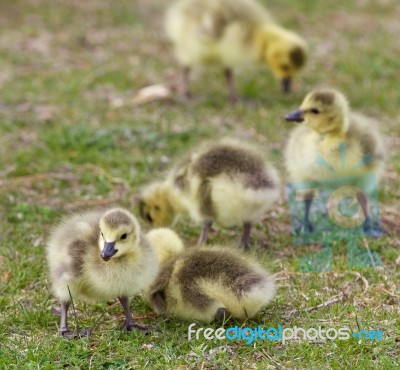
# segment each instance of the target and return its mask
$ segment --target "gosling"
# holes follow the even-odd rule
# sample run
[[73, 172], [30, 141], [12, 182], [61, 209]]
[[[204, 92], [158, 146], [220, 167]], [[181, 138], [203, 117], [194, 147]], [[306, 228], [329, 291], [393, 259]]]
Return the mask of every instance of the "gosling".
[[177, 0], [166, 13], [166, 33], [174, 45], [176, 57], [183, 67], [183, 86], [185, 98], [190, 98], [189, 83], [190, 72], [193, 67], [201, 65], [215, 65], [223, 68], [228, 87], [229, 98], [231, 102], [236, 102], [238, 98], [234, 84], [233, 69], [237, 67], [245, 67], [252, 68], [258, 64], [266, 63], [270, 68], [275, 76], [281, 81], [284, 92], [290, 92], [292, 79], [305, 65], [308, 53], [306, 42], [298, 35], [283, 28], [274, 22], [268, 11], [255, 0]]
[[177, 215], [188, 215], [196, 222], [202, 225], [202, 231], [197, 244], [202, 244], [206, 242], [209, 231], [214, 221], [222, 226], [228, 227], [243, 224], [243, 232], [241, 242], [245, 249], [249, 249], [250, 235], [252, 223], [260, 219], [279, 196], [279, 180], [276, 169], [262, 157], [256, 147], [230, 139], [224, 139], [219, 141], [205, 144], [189, 155], [174, 168], [164, 182], [152, 184], [143, 190], [139, 204], [141, 216], [155, 226], [169, 226], [176, 220]]
[[129, 309], [129, 297], [134, 296], [149, 286], [156, 276], [158, 271], [158, 264], [152, 248], [143, 234], [136, 218], [127, 210], [120, 208], [115, 208], [108, 210], [94, 210], [68, 217], [52, 230], [47, 246], [47, 258], [52, 286], [55, 296], [61, 301], [61, 316], [60, 331], [61, 335], [72, 338], [90, 335], [90, 329], [76, 335], [69, 330], [67, 320], [68, 308], [72, 299], [94, 302], [118, 299], [122, 306], [126, 317], [122, 328], [130, 332], [135, 328], [142, 330], [148, 329], [136, 323]]
[[[338, 91], [326, 88], [314, 90], [305, 97], [299, 109], [286, 115], [286, 120], [303, 123], [292, 131], [286, 149], [286, 165], [291, 181], [296, 182], [308, 181], [315, 187], [326, 187], [324, 180], [338, 176], [352, 176], [353, 185], [365, 190], [367, 194], [374, 190], [376, 184], [382, 176], [384, 169], [385, 150], [381, 135], [379, 131], [379, 123], [369, 118], [350, 111], [349, 105], [345, 96]], [[368, 199], [363, 191], [357, 192], [357, 198], [365, 218], [363, 226], [367, 235], [372, 231], [368, 214]], [[314, 195], [310, 192], [305, 198], [304, 228], [306, 232], [313, 232], [313, 227], [309, 219], [309, 212]], [[361, 175], [367, 173], [373, 173], [377, 181], [370, 181], [370, 177], [355, 175]]]
[[188, 248], [173, 259], [162, 265], [158, 276], [145, 294], [146, 299], [157, 314], [165, 314], [188, 320], [200, 320], [206, 322], [223, 321], [231, 317], [242, 319], [253, 317], [272, 300], [275, 292], [275, 283], [273, 277], [260, 265], [244, 257], [239, 253], [223, 247], [206, 247], [202, 248]]

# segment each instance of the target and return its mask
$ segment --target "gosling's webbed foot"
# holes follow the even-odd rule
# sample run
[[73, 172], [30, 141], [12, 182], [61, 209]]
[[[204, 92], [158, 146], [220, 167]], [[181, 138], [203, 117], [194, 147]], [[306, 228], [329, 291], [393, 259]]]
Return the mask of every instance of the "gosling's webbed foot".
[[187, 101], [188, 102], [193, 100], [194, 99], [193, 95], [190, 91], [187, 91], [183, 92], [182, 96], [184, 101]]
[[382, 237], [385, 233], [382, 227], [379, 222], [377, 222], [373, 223], [369, 217], [367, 217], [364, 222], [362, 226], [363, 226], [363, 230], [366, 236], [375, 239], [379, 237]]
[[124, 325], [123, 323], [122, 329], [129, 332], [133, 331], [133, 329], [137, 329], [144, 332], [149, 332], [149, 328], [147, 326], [141, 325], [137, 323], [133, 320], [125, 320]]
[[89, 337], [91, 334], [92, 333], [92, 329], [90, 328], [83, 330], [78, 334], [79, 338]]
[[76, 339], [78, 336], [78, 334], [74, 333], [69, 330], [64, 330], [60, 331], [61, 336], [62, 336], [69, 339]]
[[87, 337], [91, 335], [92, 331], [91, 329], [86, 329], [78, 333], [71, 332], [70, 330], [66, 330], [60, 331], [60, 334], [64, 337], [70, 339], [74, 339], [83, 338]]
[[296, 227], [294, 230], [295, 235], [309, 235], [313, 233], [314, 229], [314, 228], [311, 222], [309, 220], [308, 222], [304, 222], [301, 226]]
[[310, 221], [306, 221], [303, 226], [303, 233], [306, 234], [311, 234], [314, 230], [314, 228], [311, 222]]
[[230, 93], [228, 97], [230, 104], [234, 105], [239, 103], [240, 101], [240, 100], [237, 94], [235, 93]]

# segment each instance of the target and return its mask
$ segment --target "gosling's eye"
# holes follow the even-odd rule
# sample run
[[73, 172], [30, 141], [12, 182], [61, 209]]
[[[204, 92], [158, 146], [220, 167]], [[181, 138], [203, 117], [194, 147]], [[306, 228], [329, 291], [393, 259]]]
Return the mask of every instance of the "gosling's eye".
[[125, 240], [127, 237], [127, 233], [123, 233], [125, 234], [122, 234], [120, 238], [121, 240]]
[[153, 208], [157, 211], [160, 211], [160, 207], [157, 205]]
[[313, 114], [315, 114], [315, 115], [320, 113], [320, 110], [319, 110], [315, 108], [311, 109], [310, 108], [310, 112]]
[[102, 232], [101, 231], [101, 235], [104, 240], [104, 236]]

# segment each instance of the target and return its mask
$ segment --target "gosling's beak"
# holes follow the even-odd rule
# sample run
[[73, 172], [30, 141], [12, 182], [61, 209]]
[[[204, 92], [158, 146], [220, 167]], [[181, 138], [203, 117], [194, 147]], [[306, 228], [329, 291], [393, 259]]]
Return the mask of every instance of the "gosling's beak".
[[282, 78], [281, 84], [282, 82], [282, 89], [284, 93], [288, 93], [291, 92], [291, 85], [292, 81], [290, 77], [288, 77], [283, 79]]
[[285, 117], [286, 121], [292, 121], [297, 122], [299, 123], [304, 121], [304, 116], [303, 118], [304, 111], [300, 109], [298, 109], [290, 113], [288, 113]]
[[115, 242], [105, 242], [104, 245], [103, 249], [101, 253], [101, 257], [102, 257], [104, 261], [106, 261], [110, 260], [112, 256], [116, 254], [119, 251], [114, 248], [115, 244]]

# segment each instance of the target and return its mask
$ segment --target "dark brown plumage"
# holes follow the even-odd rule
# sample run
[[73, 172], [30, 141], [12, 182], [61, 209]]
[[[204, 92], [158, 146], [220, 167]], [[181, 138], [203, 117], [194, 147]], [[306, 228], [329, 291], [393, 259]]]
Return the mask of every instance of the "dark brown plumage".
[[243, 176], [243, 185], [248, 188], [257, 189], [265, 187], [271, 187], [276, 186], [275, 179], [271, 179], [265, 167], [265, 161], [258, 155], [253, 152], [248, 151], [242, 148], [224, 144], [210, 148], [211, 149], [199, 156], [193, 164], [192, 169], [193, 174], [198, 174], [200, 178], [206, 181], [213, 177], [223, 174], [230, 176]]
[[333, 92], [329, 91], [317, 91], [313, 96], [313, 100], [317, 102], [319, 101], [320, 102], [323, 104], [328, 105], [332, 105], [335, 99], [335, 95]]
[[129, 226], [132, 222], [128, 215], [126, 213], [122, 212], [113, 212], [115, 213], [110, 213], [105, 215], [104, 220], [108, 225], [111, 229], [115, 229], [121, 226], [122, 225], [127, 225]]

